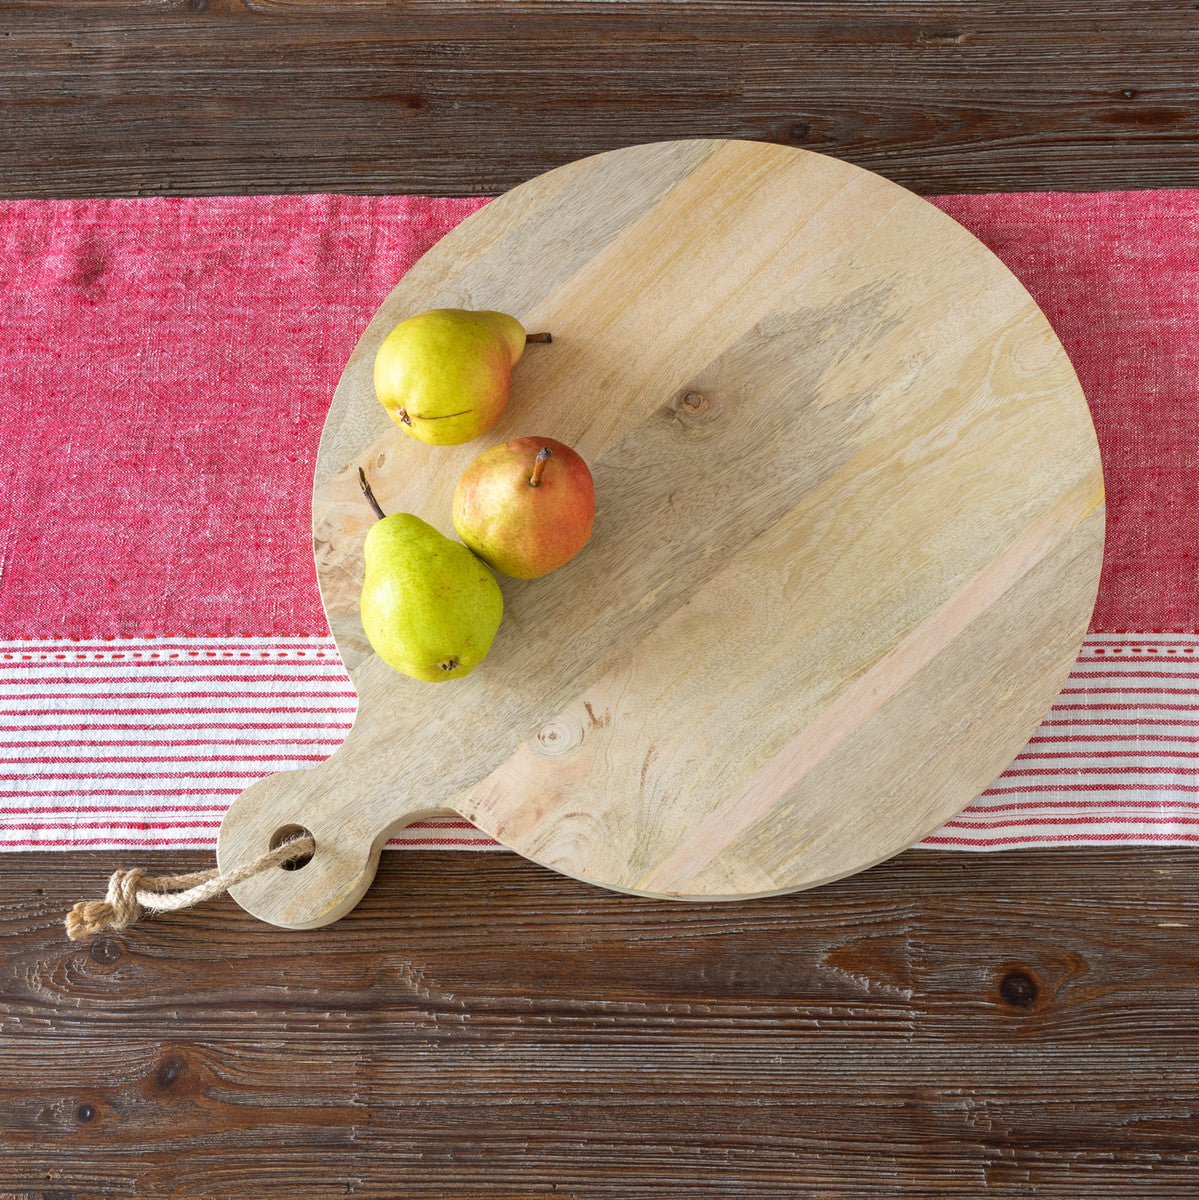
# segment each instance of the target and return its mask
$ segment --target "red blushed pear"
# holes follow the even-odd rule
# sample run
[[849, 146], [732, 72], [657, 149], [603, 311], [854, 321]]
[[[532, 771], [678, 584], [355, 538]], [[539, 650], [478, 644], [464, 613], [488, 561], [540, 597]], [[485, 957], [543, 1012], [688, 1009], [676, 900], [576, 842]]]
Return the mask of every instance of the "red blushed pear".
[[545, 575], [569, 561], [585, 546], [591, 535], [595, 511], [594, 484], [586, 463], [573, 449], [552, 438], [522, 437], [494, 447], [473, 460], [460, 479], [453, 500], [453, 523], [463, 542], [491, 567], [514, 578], [529, 579]]

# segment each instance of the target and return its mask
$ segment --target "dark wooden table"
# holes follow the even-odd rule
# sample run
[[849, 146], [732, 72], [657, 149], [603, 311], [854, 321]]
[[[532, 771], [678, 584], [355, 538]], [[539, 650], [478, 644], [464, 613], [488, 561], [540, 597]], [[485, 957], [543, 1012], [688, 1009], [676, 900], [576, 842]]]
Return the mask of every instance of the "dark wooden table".
[[[128, 856], [109, 854], [6, 855], [0, 863], [0, 1197], [427, 1197], [745, 1200], [887, 1196], [1199, 1197], [1199, 854], [1116, 848], [975, 855], [914, 851], [850, 880], [797, 896], [737, 905], [673, 906], [613, 895], [548, 874], [509, 854], [390, 854], [365, 904], [336, 927], [300, 935], [259, 926], [228, 900], [78, 946], [64, 940], [61, 915]], [[491, 194], [569, 159], [627, 143], [697, 135], [767, 139], [832, 152], [923, 192], [1199, 186], [1199, 3], [1179, 2], [797, 3], [265, 0], [246, 3], [0, 2], [0, 195], [8, 197], [323, 191]], [[164, 871], [207, 865], [203, 855], [148, 854], [141, 865]]]

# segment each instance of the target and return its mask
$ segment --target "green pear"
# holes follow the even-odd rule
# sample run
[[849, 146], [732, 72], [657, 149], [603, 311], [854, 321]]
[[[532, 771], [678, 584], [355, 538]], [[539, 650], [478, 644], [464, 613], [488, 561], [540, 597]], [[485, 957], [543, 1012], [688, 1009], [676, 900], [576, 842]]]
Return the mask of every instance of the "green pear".
[[500, 624], [503, 610], [502, 593], [491, 571], [466, 547], [444, 535], [413, 514], [397, 513], [378, 520], [369, 531], [364, 544], [365, 576], [360, 605], [362, 624], [373, 649], [392, 667], [420, 681], [438, 682], [467, 675], [486, 657]]
[[521, 357], [527, 341], [550, 341], [549, 334], [527, 335], [520, 322], [503, 312], [456, 309], [436, 309], [422, 312], [399, 323], [380, 346], [374, 362], [374, 384], [379, 399], [391, 417], [414, 438], [436, 445], [460, 444], [481, 435], [498, 421], [508, 401], [511, 369]]

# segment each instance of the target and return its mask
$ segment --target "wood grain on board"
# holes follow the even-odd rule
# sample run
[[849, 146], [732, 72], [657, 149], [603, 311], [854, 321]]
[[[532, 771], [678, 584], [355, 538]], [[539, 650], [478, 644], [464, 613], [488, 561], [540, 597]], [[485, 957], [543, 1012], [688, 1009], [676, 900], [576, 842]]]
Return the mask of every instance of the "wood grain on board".
[[[338, 918], [359, 898], [389, 832], [432, 811], [455, 811], [535, 862], [608, 887], [665, 897], [747, 897], [808, 887], [863, 868], [918, 841], [990, 784], [1034, 732], [1073, 664], [1093, 606], [1103, 546], [1103, 492], [1098, 450], [1085, 401], [1062, 347], [1030, 296], [989, 251], [933, 206], [884, 179], [824, 155], [755, 143], [696, 139], [617, 151], [546, 174], [485, 207], [439, 243], [389, 296], [353, 353], [333, 402], [319, 456], [313, 508], [317, 567], [330, 624], [360, 696], [355, 729], [327, 764], [258, 782], [231, 807], [220, 836], [223, 868], [254, 858], [287, 826], [309, 828], [318, 845], [310, 865], [239, 884], [233, 895], [265, 920], [302, 928]], [[363, 467], [386, 511], [413, 511], [450, 535], [450, 497], [459, 474], [478, 452], [509, 437], [541, 434], [571, 443], [591, 464], [597, 491], [596, 536], [579, 558], [541, 581], [504, 581], [506, 616], [488, 659], [468, 677], [433, 686], [396, 673], [370, 652], [358, 620], [363, 538], [374, 518], [357, 485]], [[370, 382], [375, 349], [398, 320], [430, 307], [497, 308], [555, 336], [552, 345], [530, 347], [516, 369], [508, 411], [484, 439], [458, 447], [431, 447], [410, 438], [383, 413]]]

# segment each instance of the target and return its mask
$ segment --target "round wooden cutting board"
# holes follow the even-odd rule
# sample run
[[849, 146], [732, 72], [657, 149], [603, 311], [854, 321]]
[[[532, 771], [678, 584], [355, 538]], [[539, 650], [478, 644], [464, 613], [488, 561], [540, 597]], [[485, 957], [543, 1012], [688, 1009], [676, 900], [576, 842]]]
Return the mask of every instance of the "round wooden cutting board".
[[[1087, 406], [1067, 357], [1035, 302], [995, 256], [936, 207], [872, 173], [814, 153], [755, 142], [696, 140], [620, 149], [552, 171], [491, 202], [438, 243], [405, 277], [371, 322], [343, 373], [321, 441], [314, 491], [315, 557], [328, 620], [360, 698], [348, 742], [323, 765], [258, 782], [231, 807], [218, 842], [223, 871], [255, 858], [287, 829], [308, 828], [318, 848], [302, 870], [267, 872], [233, 889], [244, 908], [275, 925], [313, 928], [346, 914], [370, 884], [386, 836], [415, 817], [452, 810], [535, 862], [602, 886], [656, 897], [733, 899], [806, 888], [857, 871], [914, 844], [980, 794], [1019, 752], [1053, 702], [1077, 656], [1097, 592], [1104, 528], [1101, 462]], [[427, 685], [390, 670], [368, 647], [358, 615], [363, 539], [374, 518], [357, 484], [361, 465], [386, 511], [412, 511], [452, 537], [451, 496], [460, 472], [483, 449], [521, 435], [550, 436], [576, 447], [594, 470], [598, 510], [593, 541], [573, 562], [539, 581], [503, 580], [505, 618], [488, 659], [467, 678]], [[397, 321], [433, 306], [504, 310], [554, 340], [525, 350], [501, 424], [468, 445], [433, 448], [389, 421], [372, 390], [373, 354]]]

